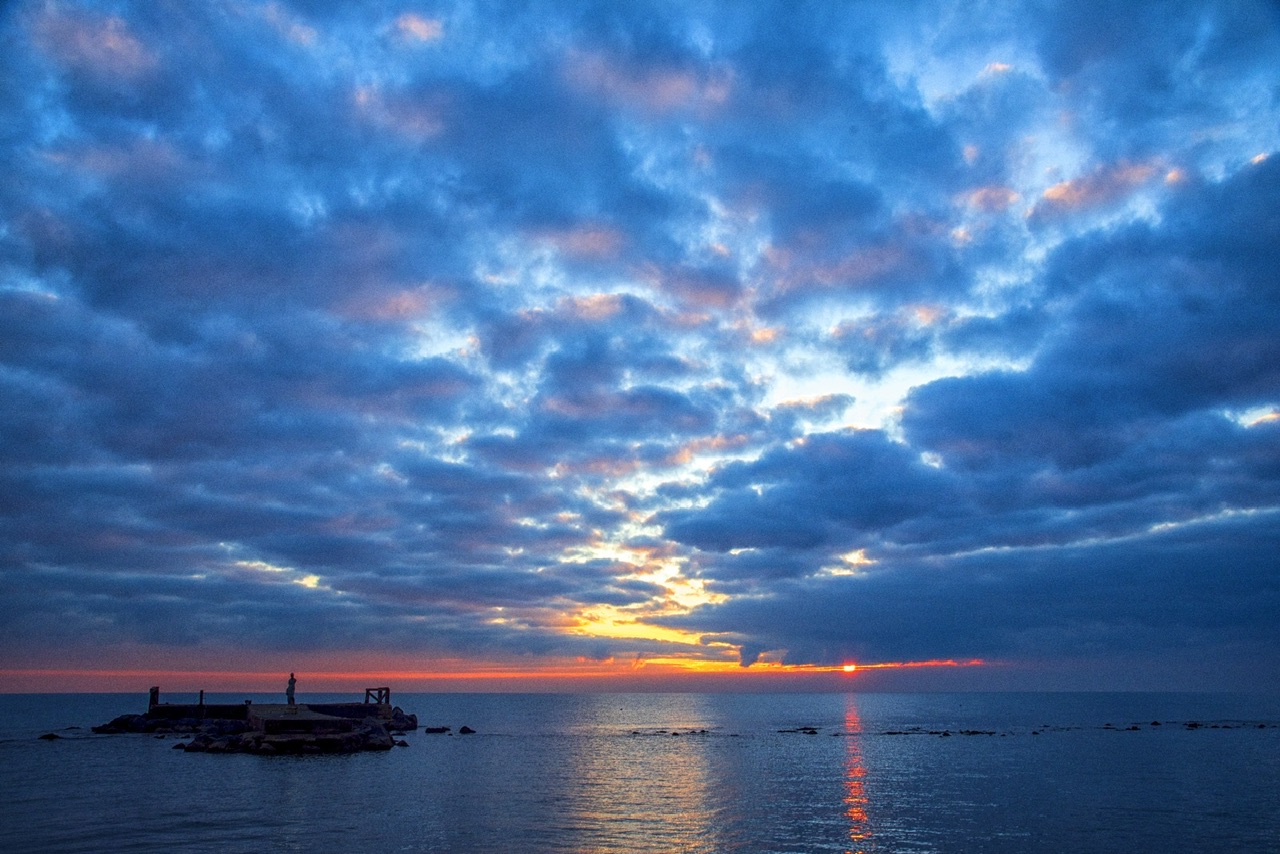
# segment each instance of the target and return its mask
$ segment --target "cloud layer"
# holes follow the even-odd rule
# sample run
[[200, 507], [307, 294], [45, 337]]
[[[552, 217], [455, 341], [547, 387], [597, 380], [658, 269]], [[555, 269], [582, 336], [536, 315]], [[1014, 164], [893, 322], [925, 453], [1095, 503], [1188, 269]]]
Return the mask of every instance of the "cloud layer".
[[223, 2], [183, 6], [18, 1], [0, 13], [0, 403], [0, 669], [240, 656], [246, 662], [345, 654], [429, 670], [435, 662], [713, 662], [809, 664], [979, 658], [1045, 674], [1096, 664], [1100, 685], [1143, 684], [1132, 669], [1186, 674], [1185, 687], [1227, 687], [1280, 670], [1280, 65], [1280, 17], [1269, 4], [1231, 2], [1088, 9], [1079, 3], [873, 4], [313, 4]]

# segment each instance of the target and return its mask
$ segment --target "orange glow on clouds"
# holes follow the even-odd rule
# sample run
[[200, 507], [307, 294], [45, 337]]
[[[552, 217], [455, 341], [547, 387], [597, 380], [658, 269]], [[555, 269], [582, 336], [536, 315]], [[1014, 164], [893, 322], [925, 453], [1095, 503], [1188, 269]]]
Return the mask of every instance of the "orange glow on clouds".
[[[297, 671], [300, 685], [308, 692], [354, 692], [370, 686], [389, 685], [396, 691], [463, 691], [616, 690], [643, 689], [676, 690], [691, 684], [699, 690], [736, 689], [775, 685], [776, 680], [825, 675], [853, 676], [864, 671], [885, 669], [983, 666], [981, 658], [959, 661], [950, 659], [835, 665], [805, 665], [760, 661], [747, 668], [728, 658], [714, 660], [675, 656], [625, 660], [564, 659], [537, 664], [521, 662], [471, 662], [458, 659], [439, 660], [433, 669], [406, 667], [360, 668], [357, 661], [344, 662], [350, 669], [323, 670], [321, 665], [309, 669], [307, 660], [269, 670], [188, 669], [155, 667], [123, 668], [56, 668], [0, 669], [0, 693], [89, 692], [136, 692], [157, 684], [169, 692], [281, 692], [289, 671]], [[713, 681], [689, 682], [703, 676]]]
[[1041, 200], [1031, 212], [1040, 216], [1063, 213], [1072, 210], [1097, 208], [1121, 200], [1144, 184], [1158, 172], [1153, 164], [1126, 162], [1122, 161], [1070, 180], [1063, 181], [1044, 189]]

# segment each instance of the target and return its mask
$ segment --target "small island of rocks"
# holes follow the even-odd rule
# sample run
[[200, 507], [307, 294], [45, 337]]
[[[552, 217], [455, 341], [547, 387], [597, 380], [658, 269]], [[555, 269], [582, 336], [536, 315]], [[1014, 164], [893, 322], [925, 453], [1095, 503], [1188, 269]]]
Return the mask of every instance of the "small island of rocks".
[[343, 753], [386, 750], [408, 744], [395, 737], [418, 727], [417, 715], [407, 714], [390, 702], [390, 688], [366, 688], [364, 702], [313, 704], [255, 704], [246, 699], [242, 704], [205, 704], [202, 691], [196, 704], [160, 703], [158, 687], [152, 687], [146, 714], [124, 714], [105, 724], [93, 727], [95, 734], [128, 733], [193, 736], [173, 746], [188, 752], [227, 753], [250, 753], [260, 755]]

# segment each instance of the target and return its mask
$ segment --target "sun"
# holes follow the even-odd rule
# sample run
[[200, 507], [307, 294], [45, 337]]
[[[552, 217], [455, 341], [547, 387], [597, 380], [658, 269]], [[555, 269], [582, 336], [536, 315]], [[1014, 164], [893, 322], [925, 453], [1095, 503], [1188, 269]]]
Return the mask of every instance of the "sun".
[[851, 663], [845, 664], [842, 668], [843, 672], [848, 673], [852, 673], [856, 671], [858, 665]]

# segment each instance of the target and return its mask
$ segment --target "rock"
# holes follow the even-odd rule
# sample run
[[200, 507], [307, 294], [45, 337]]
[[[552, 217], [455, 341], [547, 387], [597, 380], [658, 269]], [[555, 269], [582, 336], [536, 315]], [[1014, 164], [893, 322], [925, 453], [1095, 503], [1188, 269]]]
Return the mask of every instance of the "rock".
[[187, 744], [181, 742], [173, 744], [172, 749], [179, 750], [183, 750], [187, 749]]
[[451, 727], [447, 726], [441, 726], [439, 727], [425, 727], [422, 732], [429, 734], [443, 734], [451, 732]]
[[474, 734], [476, 731], [468, 726], [464, 725], [458, 731], [460, 735]]
[[93, 732], [101, 734], [138, 733], [146, 731], [148, 720], [145, 715], [135, 714], [127, 714], [119, 716], [106, 724], [92, 727]]
[[62, 737], [55, 733], [46, 733], [37, 737], [41, 740], [46, 740], [48, 741], [61, 739]]
[[226, 719], [212, 719], [202, 727], [202, 731], [219, 736], [223, 736], [240, 734], [248, 732], [250, 728], [247, 721], [232, 720]]
[[383, 725], [375, 721], [361, 726], [353, 735], [357, 736], [358, 741], [353, 742], [355, 749], [374, 750], [391, 749], [394, 745], [394, 740]]
[[390, 723], [391, 728], [397, 730], [415, 730], [419, 727], [416, 714], [407, 714], [398, 706], [393, 708]]
[[409, 747], [409, 743], [402, 739], [395, 741], [395, 745], [399, 747]]

